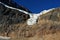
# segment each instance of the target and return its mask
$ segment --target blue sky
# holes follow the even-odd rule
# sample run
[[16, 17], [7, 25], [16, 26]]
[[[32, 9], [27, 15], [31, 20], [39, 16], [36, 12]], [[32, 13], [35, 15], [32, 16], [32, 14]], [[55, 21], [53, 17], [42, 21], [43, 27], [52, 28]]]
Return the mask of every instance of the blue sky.
[[23, 6], [27, 8], [34, 13], [38, 13], [42, 11], [43, 10], [53, 8], [60, 7], [60, 0], [14, 0], [14, 1]]

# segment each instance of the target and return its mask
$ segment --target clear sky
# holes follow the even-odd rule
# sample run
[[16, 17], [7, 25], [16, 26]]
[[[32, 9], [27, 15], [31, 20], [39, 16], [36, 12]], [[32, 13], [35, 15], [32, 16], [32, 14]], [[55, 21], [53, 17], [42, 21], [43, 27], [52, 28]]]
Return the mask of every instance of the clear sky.
[[15, 1], [19, 4], [27, 8], [34, 13], [38, 13], [42, 11], [43, 10], [53, 8], [60, 7], [60, 0], [13, 0]]

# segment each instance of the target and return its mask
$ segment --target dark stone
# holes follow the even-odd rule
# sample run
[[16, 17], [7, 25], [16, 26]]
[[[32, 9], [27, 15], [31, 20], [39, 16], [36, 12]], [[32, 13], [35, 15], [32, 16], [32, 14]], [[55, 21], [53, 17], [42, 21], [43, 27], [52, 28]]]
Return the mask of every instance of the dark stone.
[[[24, 23], [31, 17], [29, 15], [17, 10], [15, 10], [8, 8], [1, 4], [0, 5], [0, 33], [4, 33], [2, 34], [6, 35], [4, 34], [5, 32], [7, 37], [9, 33], [16, 30], [17, 29], [18, 30], [16, 26], [13, 26], [13, 24]], [[24, 9], [22, 6], [21, 10], [23, 8]], [[27, 10], [26, 10], [26, 11], [30, 12]], [[12, 25], [12, 26], [11, 27], [11, 25]]]

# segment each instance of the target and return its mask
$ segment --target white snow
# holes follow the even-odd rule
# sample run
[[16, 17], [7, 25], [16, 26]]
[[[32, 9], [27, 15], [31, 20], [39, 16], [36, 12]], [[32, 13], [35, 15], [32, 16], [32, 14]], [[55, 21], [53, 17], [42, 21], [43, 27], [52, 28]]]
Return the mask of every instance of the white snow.
[[39, 13], [41, 15], [45, 14], [46, 13], [55, 9], [56, 8], [51, 8], [53, 9], [44, 10]]
[[9, 6], [1, 2], [0, 1], [1, 4], [8, 8], [15, 10], [17, 10], [26, 14], [27, 14], [29, 13], [25, 11], [20, 9]]
[[39, 16], [44, 14], [55, 9], [56, 8], [54, 8], [47, 10], [43, 10], [43, 11], [37, 14], [33, 14], [32, 12], [32, 14], [30, 18], [30, 19], [27, 20], [27, 24], [30, 25], [36, 24], [37, 22], [37, 18], [38, 20]]
[[36, 24], [36, 22], [39, 16], [39, 14], [32, 14], [30, 18], [30, 19], [27, 20], [27, 24], [30, 25]]
[[6, 37], [0, 36], [0, 39], [10, 39], [10, 37]]
[[26, 14], [30, 15], [30, 17], [27, 21], [27, 25], [32, 25], [38, 23], [36, 22], [39, 16], [44, 14], [55, 9], [56, 8], [54, 8], [47, 10], [43, 10], [42, 12], [33, 14], [34, 13], [29, 13], [23, 10], [12, 7], [0, 2], [2, 4], [6, 7], [12, 9], [17, 10]]

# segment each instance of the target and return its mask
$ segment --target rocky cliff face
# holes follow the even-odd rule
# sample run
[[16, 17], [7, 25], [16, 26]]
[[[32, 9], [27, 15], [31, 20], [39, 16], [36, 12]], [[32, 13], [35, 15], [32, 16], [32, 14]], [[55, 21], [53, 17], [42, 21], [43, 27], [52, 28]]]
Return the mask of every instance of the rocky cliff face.
[[[4, 2], [0, 2], [0, 36], [2, 35], [2, 36], [7, 36], [10, 37], [8, 36], [10, 32], [15, 31], [15, 29], [19, 30], [17, 29], [18, 27], [14, 27], [13, 25], [21, 23], [20, 24], [23, 24], [26, 23], [27, 20], [31, 17], [27, 14], [24, 13], [25, 13], [18, 10], [18, 8], [17, 8], [15, 6], [14, 7], [11, 5], [11, 7], [8, 7], [9, 5], [8, 6], [5, 5]], [[22, 6], [18, 6], [21, 7], [21, 9], [23, 11], [31, 12], [23, 7]], [[17, 10], [15, 10], [15, 7]], [[12, 6], [13, 8], [11, 8]], [[1, 1], [1, 0], [0, 0]], [[20, 8], [19, 9], [20, 9]]]

